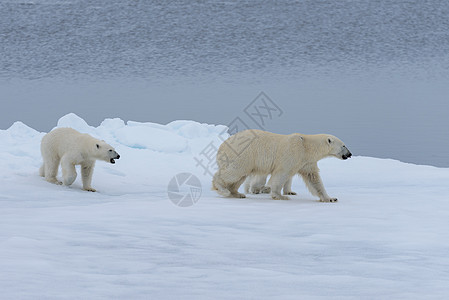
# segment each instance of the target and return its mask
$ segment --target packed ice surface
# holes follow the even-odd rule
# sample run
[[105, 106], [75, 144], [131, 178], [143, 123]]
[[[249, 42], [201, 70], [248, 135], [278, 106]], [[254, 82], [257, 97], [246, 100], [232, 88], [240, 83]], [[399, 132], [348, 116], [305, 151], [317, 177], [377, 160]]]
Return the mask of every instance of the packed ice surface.
[[[211, 178], [202, 166], [207, 164], [207, 150], [219, 146], [225, 136], [226, 127], [203, 124], [191, 121], [177, 121], [164, 125], [107, 119], [99, 127], [92, 127], [74, 114], [69, 114], [59, 120], [58, 127], [69, 126], [102, 139], [114, 146], [122, 157], [113, 165], [98, 161], [93, 177], [93, 186], [98, 192], [92, 193], [81, 190], [80, 175], [71, 187], [52, 185], [37, 175], [41, 160], [39, 146], [43, 134], [19, 122], [0, 132], [0, 289], [2, 299], [108, 299], [113, 298], [136, 299], [447, 299], [449, 292], [449, 169], [407, 164], [397, 161], [356, 156], [349, 160], [325, 159], [319, 163], [324, 183], [330, 195], [339, 198], [339, 203], [319, 203], [306, 189], [300, 179], [294, 179], [293, 188], [299, 194], [288, 201], [274, 201], [267, 195], [250, 195], [245, 199], [222, 198], [210, 190]], [[183, 208], [176, 206], [168, 199], [167, 188], [169, 181], [183, 171], [199, 177], [202, 186], [201, 197], [194, 206]]]

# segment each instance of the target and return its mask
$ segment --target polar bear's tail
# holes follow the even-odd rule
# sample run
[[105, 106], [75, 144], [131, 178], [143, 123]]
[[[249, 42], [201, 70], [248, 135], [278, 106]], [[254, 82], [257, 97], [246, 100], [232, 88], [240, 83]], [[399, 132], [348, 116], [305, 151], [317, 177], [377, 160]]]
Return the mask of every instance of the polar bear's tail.
[[225, 185], [224, 181], [220, 178], [219, 173], [220, 172], [216, 172], [213, 178], [212, 185], [212, 190], [216, 190], [220, 195], [227, 197], [229, 197], [231, 193], [225, 186]]

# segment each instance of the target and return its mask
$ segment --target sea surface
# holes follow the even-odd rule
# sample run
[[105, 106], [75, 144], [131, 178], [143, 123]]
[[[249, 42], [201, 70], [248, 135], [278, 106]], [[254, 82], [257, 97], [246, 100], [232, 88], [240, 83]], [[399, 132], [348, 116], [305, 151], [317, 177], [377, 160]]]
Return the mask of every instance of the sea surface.
[[63, 114], [74, 112], [95, 126], [106, 118], [117, 117], [127, 120], [167, 123], [181, 118], [214, 124], [225, 124], [264, 129], [281, 133], [330, 133], [342, 138], [354, 154], [395, 159], [413, 163], [449, 167], [449, 4], [446, 0], [274, 1], [161, 1], [114, 0], [80, 1], [38, 0], [32, 1], [0, 0], [0, 129], [6, 129], [17, 119], [40, 131], [49, 131]]

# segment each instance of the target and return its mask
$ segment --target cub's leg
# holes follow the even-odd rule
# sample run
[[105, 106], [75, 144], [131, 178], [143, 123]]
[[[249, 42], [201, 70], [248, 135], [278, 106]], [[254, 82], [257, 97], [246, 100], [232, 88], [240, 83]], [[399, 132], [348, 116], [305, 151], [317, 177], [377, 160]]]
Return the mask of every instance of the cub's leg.
[[251, 191], [254, 195], [255, 194], [263, 193], [266, 187], [265, 186], [267, 178], [267, 175], [255, 175], [253, 178], [251, 185]]
[[292, 191], [291, 189], [292, 181], [293, 177], [290, 177], [284, 185], [283, 190], [283, 194], [286, 195], [296, 195], [297, 193]]
[[251, 185], [252, 179], [254, 175], [249, 175], [246, 179], [244, 183], [244, 188], [245, 194], [249, 194], [250, 192]]

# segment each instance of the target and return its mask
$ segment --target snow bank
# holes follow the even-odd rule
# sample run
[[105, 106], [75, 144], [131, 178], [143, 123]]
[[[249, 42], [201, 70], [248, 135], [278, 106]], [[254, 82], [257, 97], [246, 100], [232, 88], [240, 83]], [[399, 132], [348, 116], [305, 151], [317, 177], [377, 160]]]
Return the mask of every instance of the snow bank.
[[[250, 195], [245, 199], [229, 199], [220, 197], [210, 189], [211, 178], [199, 162], [208, 163], [201, 155], [220, 145], [227, 127], [187, 121], [175, 121], [166, 125], [107, 119], [97, 127], [91, 126], [73, 113], [58, 120], [57, 127], [72, 127], [100, 138], [115, 146], [121, 157], [115, 165], [98, 162], [93, 177], [93, 185], [99, 192], [89, 193], [81, 190], [80, 175], [71, 187], [49, 184], [39, 177], [41, 133], [18, 121], [6, 130], [0, 130], [0, 287], [4, 299], [78, 299], [82, 298], [173, 299], [389, 299], [445, 299], [449, 293], [448, 279], [449, 217], [449, 169], [407, 164], [392, 160], [356, 156], [349, 160], [325, 159], [319, 163], [324, 182], [330, 195], [340, 198], [337, 204], [318, 203], [299, 179], [293, 181], [293, 190], [299, 193], [289, 201], [272, 201], [268, 195]], [[198, 177], [202, 186], [202, 195], [197, 204], [189, 208], [178, 208], [167, 199], [167, 184], [177, 173], [189, 172]]]

